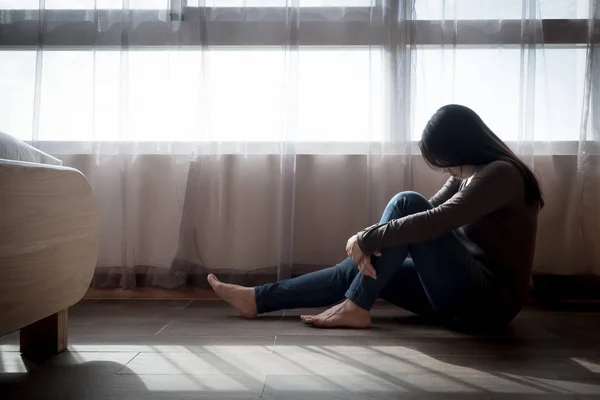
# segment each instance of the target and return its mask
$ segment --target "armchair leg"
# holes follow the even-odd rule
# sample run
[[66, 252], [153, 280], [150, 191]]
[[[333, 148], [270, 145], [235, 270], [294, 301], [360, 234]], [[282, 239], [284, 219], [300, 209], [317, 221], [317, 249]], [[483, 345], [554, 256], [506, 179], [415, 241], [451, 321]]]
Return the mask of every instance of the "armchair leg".
[[68, 327], [68, 311], [65, 309], [27, 326], [20, 330], [20, 351], [26, 356], [32, 358], [44, 358], [61, 352], [67, 348], [68, 340], [67, 341]]

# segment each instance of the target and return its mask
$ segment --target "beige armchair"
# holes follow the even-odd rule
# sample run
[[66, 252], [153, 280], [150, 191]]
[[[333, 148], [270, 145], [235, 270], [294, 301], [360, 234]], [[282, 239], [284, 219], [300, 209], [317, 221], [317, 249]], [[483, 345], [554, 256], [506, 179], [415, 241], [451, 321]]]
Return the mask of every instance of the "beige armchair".
[[78, 171], [70, 168], [0, 159], [0, 336], [20, 329], [20, 348], [23, 353], [40, 356], [58, 353], [67, 347], [67, 309], [82, 298], [90, 284], [97, 259], [99, 234], [97, 209], [91, 187], [84, 176]]

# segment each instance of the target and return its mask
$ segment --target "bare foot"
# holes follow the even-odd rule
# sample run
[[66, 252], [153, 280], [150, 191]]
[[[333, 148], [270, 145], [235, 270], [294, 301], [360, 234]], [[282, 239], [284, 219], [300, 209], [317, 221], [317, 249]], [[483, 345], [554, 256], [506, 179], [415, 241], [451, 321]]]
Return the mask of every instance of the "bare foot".
[[254, 289], [237, 285], [224, 283], [220, 282], [214, 274], [209, 274], [207, 279], [214, 291], [220, 298], [228, 303], [238, 311], [242, 317], [251, 319], [257, 317], [257, 309]]
[[[338, 304], [331, 307], [325, 311], [317, 315], [320, 316], [327, 316], [332, 315], [340, 308], [344, 305], [344, 302]], [[301, 315], [301, 320], [307, 324], [312, 324], [312, 320], [318, 316], [312, 315]]]
[[350, 328], [365, 329], [371, 327], [371, 320], [370, 313], [349, 300], [345, 300], [344, 302], [325, 311], [315, 316], [303, 316], [301, 317], [304, 322], [317, 327], [328, 328]]

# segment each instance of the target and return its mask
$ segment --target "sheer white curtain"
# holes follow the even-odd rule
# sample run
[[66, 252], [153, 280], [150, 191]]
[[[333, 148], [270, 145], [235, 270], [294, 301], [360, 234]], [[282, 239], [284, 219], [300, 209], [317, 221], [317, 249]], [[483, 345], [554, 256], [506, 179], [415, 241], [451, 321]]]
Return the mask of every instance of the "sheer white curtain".
[[331, 264], [343, 257], [346, 238], [377, 219], [388, 198], [402, 189], [432, 194], [446, 177], [426, 168], [415, 145], [429, 116], [444, 103], [462, 103], [475, 109], [498, 135], [508, 142], [542, 177], [548, 205], [541, 218], [536, 272], [559, 274], [600, 273], [598, 197], [598, 76], [598, 0], [415, 0], [411, 1], [357, 0], [0, 0], [0, 129], [44, 149], [85, 173], [94, 187], [102, 217], [101, 248], [94, 285], [98, 287], [149, 285], [176, 287], [186, 283], [201, 285], [207, 272], [216, 272], [228, 280], [250, 284], [286, 277]]

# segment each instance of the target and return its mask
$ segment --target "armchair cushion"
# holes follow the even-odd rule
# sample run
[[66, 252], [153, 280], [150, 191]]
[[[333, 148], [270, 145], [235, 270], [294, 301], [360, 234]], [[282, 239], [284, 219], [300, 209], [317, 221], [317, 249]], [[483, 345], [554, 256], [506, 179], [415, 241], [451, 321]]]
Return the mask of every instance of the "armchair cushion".
[[63, 164], [62, 161], [20, 140], [0, 131], [0, 159], [37, 163], [61, 166]]

